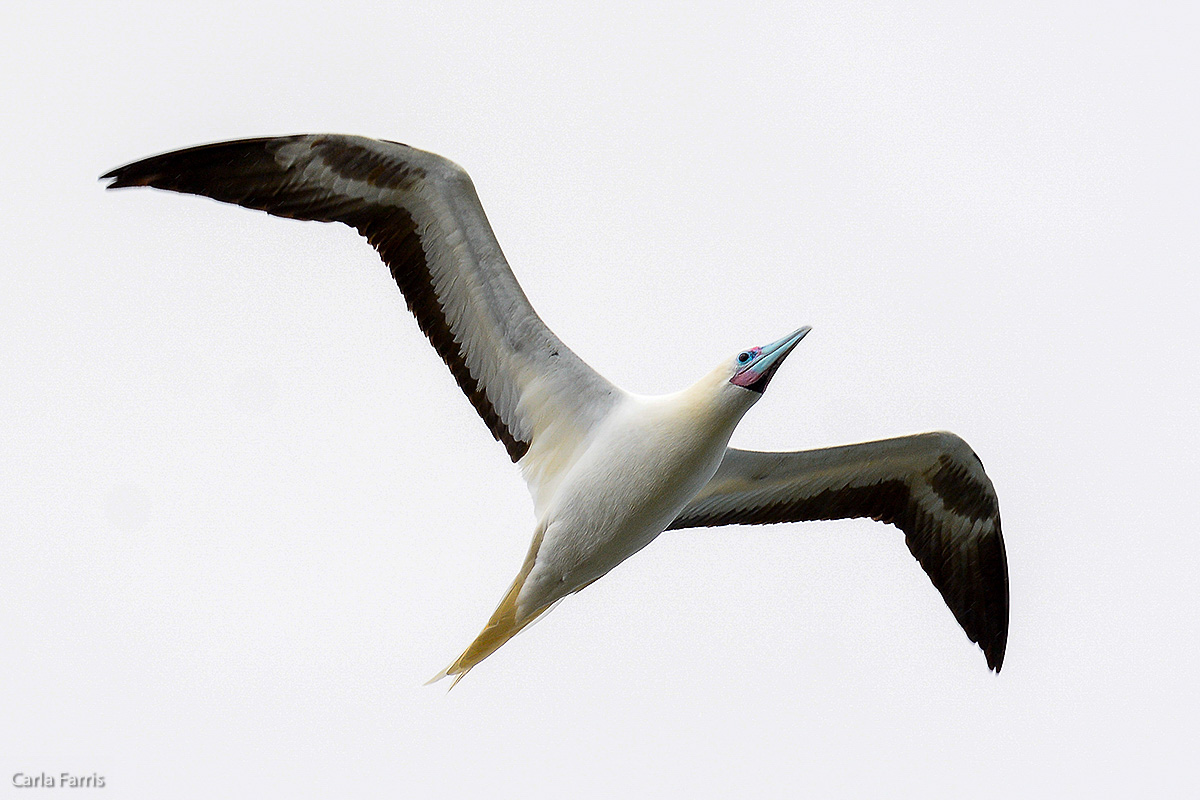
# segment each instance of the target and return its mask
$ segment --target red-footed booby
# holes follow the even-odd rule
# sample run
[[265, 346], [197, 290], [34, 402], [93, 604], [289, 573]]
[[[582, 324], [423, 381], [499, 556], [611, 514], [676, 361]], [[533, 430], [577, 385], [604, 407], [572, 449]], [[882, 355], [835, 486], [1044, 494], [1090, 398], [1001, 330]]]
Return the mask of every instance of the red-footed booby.
[[456, 681], [565, 596], [580, 591], [668, 529], [866, 517], [895, 525], [970, 639], [980, 645], [990, 668], [999, 672], [1005, 655], [1009, 613], [1007, 566], [996, 495], [979, 459], [964, 441], [951, 433], [930, 433], [839, 447], [795, 452], [755, 452], [729, 448], [728, 442], [741, 417], [760, 399], [775, 371], [810, 329], [803, 327], [771, 344], [741, 351], [681, 393], [650, 397], [626, 392], [599, 375], [562, 343], [537, 315], [507, 265], [467, 172], [442, 157], [394, 142], [342, 135], [304, 135], [223, 142], [180, 150], [138, 161], [103, 175], [110, 188], [145, 186], [205, 196], [284, 217], [348, 224], [367, 238], [387, 264], [418, 323], [488, 427], [519, 466], [533, 496], [536, 520], [531, 546], [519, 573], [486, 626], [460, 657], [433, 679], [454, 675]]

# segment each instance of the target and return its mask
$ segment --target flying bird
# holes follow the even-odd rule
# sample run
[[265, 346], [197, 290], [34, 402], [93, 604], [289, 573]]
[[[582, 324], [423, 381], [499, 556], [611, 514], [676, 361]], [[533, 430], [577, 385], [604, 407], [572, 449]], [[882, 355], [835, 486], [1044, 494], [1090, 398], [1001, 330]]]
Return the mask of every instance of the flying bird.
[[460, 656], [433, 680], [455, 675], [455, 682], [565, 596], [585, 588], [669, 529], [865, 517], [895, 525], [970, 639], [981, 647], [991, 670], [1000, 671], [1006, 647], [1009, 611], [1007, 566], [996, 494], [980, 460], [962, 439], [944, 431], [800, 452], [755, 452], [727, 446], [741, 417], [762, 397], [773, 375], [810, 329], [804, 326], [773, 342], [729, 356], [691, 387], [666, 396], [641, 396], [615, 386], [579, 358], [537, 316], [501, 252], [471, 180], [462, 168], [445, 158], [390, 141], [342, 135], [300, 135], [222, 142], [166, 153], [123, 166], [103, 176], [111, 188], [146, 186], [203, 196], [288, 218], [346, 223], [367, 238], [387, 264], [417, 322], [489, 429], [521, 470], [533, 498], [536, 521], [531, 545], [517, 576], [482, 631]]

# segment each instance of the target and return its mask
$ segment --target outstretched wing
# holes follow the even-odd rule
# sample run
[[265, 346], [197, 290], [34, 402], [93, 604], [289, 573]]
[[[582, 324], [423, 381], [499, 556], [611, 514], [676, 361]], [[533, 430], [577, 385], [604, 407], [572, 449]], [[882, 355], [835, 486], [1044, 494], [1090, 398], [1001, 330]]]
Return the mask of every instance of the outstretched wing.
[[186, 149], [141, 160], [105, 174], [111, 187], [148, 186], [204, 196], [289, 218], [346, 223], [366, 237], [387, 264], [417, 321], [497, 440], [503, 443], [514, 462], [520, 461], [543, 433], [560, 447], [581, 441], [589, 428], [609, 410], [619, 391], [568, 349], [537, 315], [513, 275], [494, 236], [470, 178], [462, 168], [444, 158], [397, 143], [342, 135], [302, 135], [223, 142]]
[[1004, 658], [1009, 620], [1008, 574], [997, 497], [978, 457], [962, 439], [950, 433], [929, 433], [852, 445], [788, 453], [770, 453], [728, 449], [716, 474], [680, 514], [668, 529], [866, 517], [895, 525], [970, 639], [982, 647], [989, 667], [999, 672]]

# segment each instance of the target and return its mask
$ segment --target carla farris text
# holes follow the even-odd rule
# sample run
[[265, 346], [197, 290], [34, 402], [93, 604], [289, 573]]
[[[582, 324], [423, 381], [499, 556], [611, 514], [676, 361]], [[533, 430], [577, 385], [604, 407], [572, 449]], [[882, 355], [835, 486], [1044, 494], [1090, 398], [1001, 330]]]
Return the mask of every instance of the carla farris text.
[[19, 788], [105, 788], [105, 777], [94, 772], [90, 775], [80, 775], [64, 772], [57, 775], [42, 772], [36, 775], [20, 772], [12, 775], [12, 786]]

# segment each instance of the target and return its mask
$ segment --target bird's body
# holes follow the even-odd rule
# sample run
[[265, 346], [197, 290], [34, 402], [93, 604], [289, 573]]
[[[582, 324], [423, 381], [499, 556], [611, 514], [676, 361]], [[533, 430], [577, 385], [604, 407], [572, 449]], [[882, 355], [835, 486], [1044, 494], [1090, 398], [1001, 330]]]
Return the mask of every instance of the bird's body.
[[547, 553], [538, 559], [528, 583], [528, 599], [535, 607], [557, 599], [551, 587], [565, 582], [569, 592], [599, 577], [644, 546], [665, 529], [716, 472], [735, 426], [750, 404], [735, 396], [718, 403], [706, 402], [719, 394], [708, 378], [688, 391], [664, 397], [625, 396], [604, 421], [577, 461], [563, 475], [538, 524], [545, 529], [543, 544]]
[[686, 391], [664, 396], [642, 396], [624, 393], [577, 450], [578, 458], [553, 470], [543, 470], [553, 487], [538, 518], [534, 539], [519, 576], [478, 642], [447, 670], [459, 676], [563, 597], [581, 590], [645, 546], [663, 532], [717, 471], [736, 425], [760, 395], [729, 384], [733, 364], [721, 366]]
[[977, 456], [953, 434], [928, 434], [837, 448], [789, 453], [754, 453], [727, 447], [741, 417], [760, 399], [774, 372], [809, 330], [803, 327], [774, 343], [740, 352], [684, 391], [654, 398], [616, 388], [579, 359], [538, 318], [506, 264], [466, 172], [447, 160], [400, 144], [347, 136], [317, 135], [226, 142], [164, 154], [114, 170], [110, 188], [144, 185], [204, 195], [282, 216], [350, 224], [368, 238], [388, 264], [418, 322], [488, 426], [521, 469], [533, 497], [536, 522], [531, 546], [520, 572], [481, 634], [440, 676], [461, 676], [557, 602], [601, 577], [667, 529], [866, 516], [895, 523], [971, 639], [980, 643], [993, 670], [1002, 664], [1008, 625], [1007, 568], [995, 494]]

